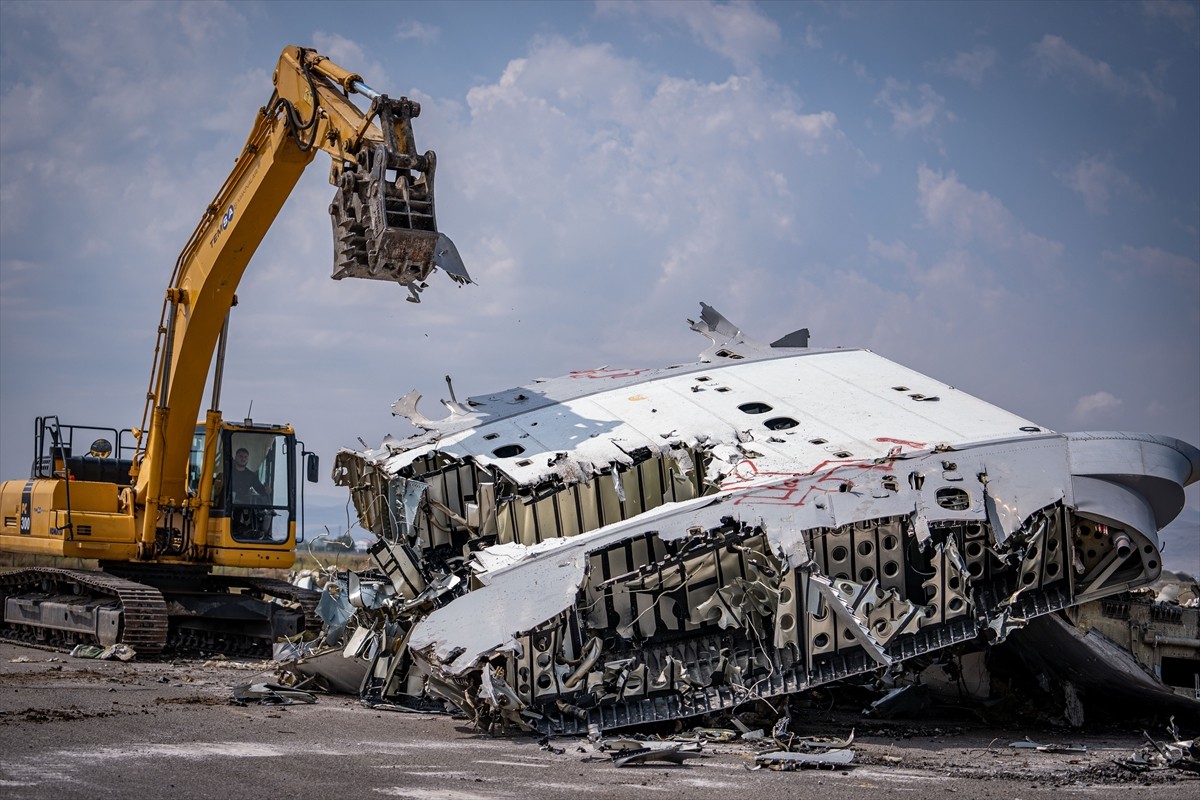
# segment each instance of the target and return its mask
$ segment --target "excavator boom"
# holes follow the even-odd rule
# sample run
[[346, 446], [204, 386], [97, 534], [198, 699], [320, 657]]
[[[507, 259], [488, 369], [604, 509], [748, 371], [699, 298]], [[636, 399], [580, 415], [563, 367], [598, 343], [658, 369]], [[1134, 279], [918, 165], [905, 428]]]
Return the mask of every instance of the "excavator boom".
[[[100, 559], [102, 573], [39, 568], [0, 576], [1, 635], [48, 644], [131, 642], [148, 654], [182, 642], [203, 648], [258, 653], [277, 636], [295, 633], [314, 622], [315, 596], [276, 580], [210, 574], [213, 566], [285, 568], [293, 564], [296, 541], [296, 469], [304, 451], [290, 426], [223, 422], [219, 402], [229, 313], [245, 269], [291, 192], [321, 150], [330, 156], [334, 196], [329, 208], [334, 237], [332, 277], [384, 280], [404, 285], [415, 302], [433, 270], [440, 269], [459, 285], [471, 282], [453, 243], [438, 230], [434, 202], [435, 153], [417, 151], [411, 125], [421, 106], [405, 97], [393, 99], [368, 87], [361, 77], [308, 48], [288, 46], [279, 57], [268, 102], [256, 113], [246, 144], [177, 259], [165, 293], [141, 425], [124, 431], [60, 424], [55, 416], [38, 418], [31, 478], [0, 484], [0, 551]], [[104, 437], [83, 448], [75, 439], [96, 430], [113, 430], [116, 448]], [[211, 372], [213, 390], [207, 410], [201, 415], [204, 390]]]

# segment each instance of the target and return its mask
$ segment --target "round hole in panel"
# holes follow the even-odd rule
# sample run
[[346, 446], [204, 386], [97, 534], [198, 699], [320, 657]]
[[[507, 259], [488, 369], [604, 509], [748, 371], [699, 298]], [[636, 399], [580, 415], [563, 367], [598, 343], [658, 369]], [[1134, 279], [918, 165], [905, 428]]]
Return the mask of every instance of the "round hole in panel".
[[814, 637], [813, 642], [814, 647], [821, 648], [828, 646], [829, 642], [829, 636], [823, 632]]
[[772, 410], [772, 406], [761, 402], [749, 402], [737, 406], [744, 413], [754, 415], [765, 413]]
[[1151, 560], [1147, 562], [1148, 569], [1153, 570], [1158, 568], [1158, 562], [1155, 560]]
[[848, 641], [853, 640], [854, 636], [853, 631], [849, 628], [845, 628], [842, 634], [844, 639]]
[[1052, 577], [1056, 576], [1059, 572], [1060, 568], [1058, 562], [1052, 562], [1047, 564], [1045, 570], [1048, 576]]
[[552, 684], [552, 677], [548, 674], [543, 674], [537, 677], [536, 682], [539, 688], [544, 690], [550, 688]]
[[509, 444], [497, 448], [492, 451], [493, 455], [498, 458], [509, 458], [514, 457], [523, 453], [524, 449], [521, 445], [515, 444]]
[[951, 599], [948, 604], [949, 609], [954, 612], [960, 611], [963, 607], [964, 603], [962, 599], [957, 597]]
[[896, 548], [898, 541], [896, 537], [892, 535], [886, 535], [882, 542], [882, 548], [886, 550], [891, 550]]
[[863, 556], [868, 556], [873, 552], [874, 546], [872, 542], [868, 540], [861, 541], [857, 548], [859, 554]]
[[844, 561], [848, 555], [848, 550], [843, 546], [837, 546], [831, 551], [831, 556], [834, 561]]
[[886, 577], [893, 577], [898, 573], [899, 569], [897, 562], [893, 561], [884, 562], [883, 568], [883, 572]]
[[784, 613], [779, 618], [779, 626], [781, 630], [787, 632], [792, 630], [795, 626], [795, 617], [791, 614]]
[[769, 430], [785, 430], [796, 427], [799, 423], [795, 420], [789, 417], [778, 417], [767, 420], [764, 424]]
[[1030, 585], [1034, 583], [1036, 579], [1036, 575], [1032, 572], [1026, 572], [1022, 574], [1021, 579], [1022, 584], [1026, 585]]
[[967, 543], [966, 548], [967, 555], [972, 558], [977, 558], [983, 553], [983, 545], [977, 541], [972, 541]]
[[874, 577], [874, 570], [869, 567], [863, 567], [859, 573], [859, 578], [862, 583], [869, 583]]
[[948, 587], [953, 590], [957, 590], [959, 587], [961, 582], [959, 577], [956, 575], [949, 577], [947, 581]]
[[536, 662], [539, 667], [544, 669], [549, 667], [552, 660], [550, 654], [543, 653], [537, 656]]
[[780, 605], [787, 605], [791, 603], [792, 599], [792, 592], [790, 586], [784, 586], [780, 588], [779, 601], [778, 601]]

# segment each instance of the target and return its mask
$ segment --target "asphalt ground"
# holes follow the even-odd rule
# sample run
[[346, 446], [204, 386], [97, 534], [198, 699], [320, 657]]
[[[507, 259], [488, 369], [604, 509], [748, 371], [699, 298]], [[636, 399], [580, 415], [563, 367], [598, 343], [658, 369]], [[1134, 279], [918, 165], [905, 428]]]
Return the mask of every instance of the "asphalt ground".
[[[848, 712], [815, 712], [791, 723], [796, 733], [845, 736], [856, 725], [855, 762], [850, 769], [752, 770], [756, 749], [752, 743], [706, 744], [702, 757], [675, 764], [615, 767], [610, 753], [581, 738], [554, 739], [546, 750], [531, 736], [492, 737], [473, 730], [465, 719], [443, 714], [407, 714], [370, 709], [351, 697], [320, 695], [315, 705], [233, 705], [232, 686], [275, 678], [271, 662], [193, 661], [150, 663], [87, 660], [0, 642], [0, 798], [46, 800], [77, 798], [203, 798], [238, 799], [399, 797], [420, 800], [540, 800], [544, 798], [765, 798], [818, 797], [824, 800], [879, 798], [881, 791], [916, 798], [944, 796], [1017, 800], [1070, 796], [1119, 796], [1123, 798], [1200, 798], [1200, 778], [1172, 769], [1138, 775], [1116, 764], [1145, 743], [1140, 730], [1090, 733], [998, 729], [957, 719], [869, 722]], [[1086, 745], [1085, 755], [1010, 749], [1009, 742], [1025, 738]]]

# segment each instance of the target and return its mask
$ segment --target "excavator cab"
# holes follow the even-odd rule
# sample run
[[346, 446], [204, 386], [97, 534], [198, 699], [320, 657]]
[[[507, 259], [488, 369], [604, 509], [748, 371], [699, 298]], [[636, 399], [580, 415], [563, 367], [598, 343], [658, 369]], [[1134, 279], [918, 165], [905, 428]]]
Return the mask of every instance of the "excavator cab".
[[[248, 421], [239, 424], [221, 423], [212, 464], [213, 476], [211, 495], [210, 530], [215, 532], [222, 546], [240, 549], [249, 546], [289, 546], [294, 540], [297, 500], [297, 471], [300, 453], [293, 429], [287, 425], [265, 425]], [[203, 425], [198, 425], [194, 436], [189, 473], [190, 491], [199, 493], [201, 485], [205, 430]]]

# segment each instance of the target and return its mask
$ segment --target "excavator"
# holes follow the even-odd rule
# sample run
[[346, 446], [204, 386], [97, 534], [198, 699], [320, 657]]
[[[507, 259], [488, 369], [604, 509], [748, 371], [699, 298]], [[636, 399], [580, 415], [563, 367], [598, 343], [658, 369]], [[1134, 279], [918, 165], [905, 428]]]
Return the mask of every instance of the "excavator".
[[[0, 573], [1, 638], [54, 648], [127, 645], [141, 658], [196, 651], [262, 656], [280, 636], [292, 636], [320, 623], [315, 614], [317, 594], [277, 580], [219, 568], [285, 569], [295, 563], [298, 472], [303, 466], [309, 480], [317, 478], [317, 456], [304, 450], [291, 426], [222, 419], [220, 400], [230, 313], [243, 272], [292, 190], [320, 149], [331, 157], [330, 181], [336, 188], [330, 208], [334, 238], [333, 278], [388, 280], [406, 287], [417, 303], [431, 273], [439, 268], [459, 285], [471, 282], [453, 243], [437, 229], [434, 207], [435, 153], [417, 154], [411, 125], [421, 106], [408, 98], [393, 99], [370, 88], [361, 77], [308, 48], [288, 46], [278, 59], [270, 101], [259, 110], [242, 153], [178, 257], [164, 298], [141, 426], [123, 429], [61, 424], [55, 415], [36, 419], [31, 477], [0, 483], [0, 553], [98, 560], [99, 570], [33, 567]], [[211, 370], [211, 401], [202, 418], [199, 414]]]

